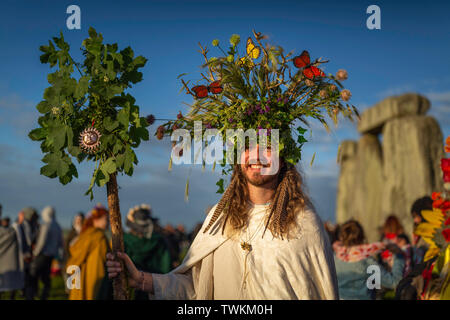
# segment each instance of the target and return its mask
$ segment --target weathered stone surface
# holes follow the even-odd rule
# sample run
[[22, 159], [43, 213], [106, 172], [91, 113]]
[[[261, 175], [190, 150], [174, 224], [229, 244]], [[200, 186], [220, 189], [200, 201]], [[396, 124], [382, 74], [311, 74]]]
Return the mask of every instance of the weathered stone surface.
[[412, 222], [410, 212], [411, 206], [416, 199], [442, 189], [443, 185], [440, 167], [440, 159], [444, 156], [443, 147], [443, 136], [438, 123], [435, 119], [429, 116], [409, 116], [388, 121], [383, 129], [383, 167], [384, 181], [381, 216], [378, 224], [382, 224], [385, 217], [390, 214], [395, 214], [400, 220], [408, 233], [412, 233]]
[[366, 133], [368, 132], [376, 134], [381, 132], [383, 126], [388, 120], [411, 115], [421, 115], [426, 113], [430, 107], [430, 101], [426, 98], [420, 95], [412, 93], [390, 97], [383, 100], [372, 107], [367, 109], [361, 114], [361, 118], [358, 124], [358, 131], [361, 133]]
[[341, 146], [341, 150], [342, 156], [340, 157], [341, 171], [338, 184], [337, 213], [337, 222], [342, 223], [351, 218], [358, 220], [362, 225], [365, 230], [368, 241], [377, 241], [379, 236], [376, 227], [379, 223], [379, 218], [381, 210], [381, 200], [383, 185], [382, 153], [380, 143], [376, 135], [368, 134], [364, 134], [357, 143], [353, 141], [345, 141]]
[[346, 140], [341, 143], [339, 150], [338, 161], [340, 165], [340, 173], [338, 182], [336, 208], [336, 219], [337, 223], [341, 223], [351, 218], [353, 214], [353, 205], [354, 197], [353, 197], [356, 163], [357, 141]]
[[380, 143], [376, 135], [368, 134], [363, 134], [358, 142], [358, 148], [356, 160], [355, 180], [353, 193], [354, 199], [354, 216], [363, 226], [368, 241], [379, 241], [379, 234], [376, 226], [379, 224], [380, 218], [383, 184], [384, 179], [383, 177], [382, 154]]

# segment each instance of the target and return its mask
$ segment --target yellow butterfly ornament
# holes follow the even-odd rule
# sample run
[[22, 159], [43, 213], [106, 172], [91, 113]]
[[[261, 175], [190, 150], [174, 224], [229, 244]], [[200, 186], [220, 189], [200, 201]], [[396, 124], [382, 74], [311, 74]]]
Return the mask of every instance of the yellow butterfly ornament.
[[247, 59], [248, 56], [251, 59], [257, 59], [260, 55], [261, 51], [259, 47], [255, 45], [250, 37], [247, 40], [246, 49], [247, 57], [242, 57], [240, 60], [242, 64], [246, 63], [247, 62], [251, 68], [252, 66], [253, 68], [254, 64], [253, 61]]

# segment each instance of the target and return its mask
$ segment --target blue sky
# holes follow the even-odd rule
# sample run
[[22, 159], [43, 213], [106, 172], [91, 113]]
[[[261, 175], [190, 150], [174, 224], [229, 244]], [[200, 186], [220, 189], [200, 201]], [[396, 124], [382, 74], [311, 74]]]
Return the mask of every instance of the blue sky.
[[[0, 61], [2, 73], [0, 80], [0, 201], [3, 205], [5, 215], [15, 218], [21, 208], [30, 204], [41, 210], [48, 203], [55, 206], [62, 224], [67, 227], [74, 213], [80, 210], [86, 211], [97, 202], [105, 202], [105, 190], [96, 189], [93, 203], [84, 195], [93, 169], [91, 164], [81, 165], [79, 172], [81, 178], [64, 187], [57, 181], [39, 175], [42, 155], [38, 144], [27, 139], [27, 133], [35, 127], [38, 115], [35, 106], [42, 98], [43, 90], [48, 86], [46, 76], [50, 70], [39, 62], [39, 47], [61, 31], [71, 46], [74, 57], [81, 57], [77, 51], [90, 25], [103, 34], [106, 42], [117, 42], [120, 48], [130, 45], [137, 53], [150, 59], [144, 69], [144, 80], [129, 91], [135, 96], [143, 114], [153, 113], [159, 118], [174, 118], [179, 110], [186, 111], [185, 102], [191, 102], [191, 97], [179, 92], [180, 84], [177, 75], [189, 72], [188, 78], [196, 79], [202, 60], [198, 52], [198, 42], [211, 47], [211, 41], [216, 38], [226, 44], [231, 34], [239, 34], [243, 40], [255, 29], [269, 36], [269, 41], [299, 53], [306, 48], [315, 57], [323, 57], [330, 60], [324, 71], [333, 73], [344, 67], [350, 75], [345, 85], [353, 94], [351, 101], [361, 111], [388, 96], [408, 92], [416, 92], [426, 95], [433, 103], [429, 113], [437, 118], [446, 137], [450, 133], [450, 23], [448, 17], [450, 6], [448, 1], [283, 1], [128, 1], [2, 1], [0, 13]], [[162, 222], [183, 223], [189, 227], [203, 218], [205, 208], [218, 200], [215, 183], [217, 175], [197, 167], [174, 167], [173, 172], [166, 172], [170, 150], [168, 142], [153, 139], [138, 150], [139, 165], [133, 177], [119, 177], [121, 206], [122, 214], [135, 204], [150, 203]], [[304, 150], [304, 162], [301, 166], [305, 174], [310, 193], [322, 218], [334, 220], [337, 181], [339, 170], [335, 160], [338, 144], [345, 139], [358, 139], [354, 123], [344, 122], [330, 134], [313, 123], [313, 135]], [[66, 7], [75, 3], [81, 7], [81, 30], [67, 30], [66, 25]], [[381, 9], [381, 30], [367, 30], [366, 25], [366, 7], [376, 3]], [[184, 202], [185, 181], [190, 174], [190, 202]], [[309, 163], [314, 151], [316, 155], [315, 164], [310, 168]]]

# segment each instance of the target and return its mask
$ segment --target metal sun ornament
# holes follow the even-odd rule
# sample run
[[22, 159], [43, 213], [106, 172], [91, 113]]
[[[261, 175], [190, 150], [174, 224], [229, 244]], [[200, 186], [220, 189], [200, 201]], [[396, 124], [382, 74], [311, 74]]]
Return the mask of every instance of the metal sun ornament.
[[101, 135], [99, 131], [95, 128], [93, 127], [89, 127], [91, 128], [87, 128], [81, 132], [79, 140], [80, 147], [86, 152], [90, 154], [91, 154], [95, 153], [100, 145], [100, 139]]

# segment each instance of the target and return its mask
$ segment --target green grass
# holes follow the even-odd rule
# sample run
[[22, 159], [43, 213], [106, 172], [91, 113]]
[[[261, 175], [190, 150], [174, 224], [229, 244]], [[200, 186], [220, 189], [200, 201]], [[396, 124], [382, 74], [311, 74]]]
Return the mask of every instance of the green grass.
[[[51, 287], [50, 294], [48, 300], [68, 300], [68, 295], [65, 291], [65, 281], [61, 275], [51, 276]], [[10, 292], [0, 292], [0, 300], [10, 300]], [[18, 290], [15, 299], [18, 300], [24, 300], [24, 297], [22, 295], [22, 291]], [[41, 282], [39, 282], [39, 291], [36, 299], [39, 299], [40, 294], [43, 286]]]

